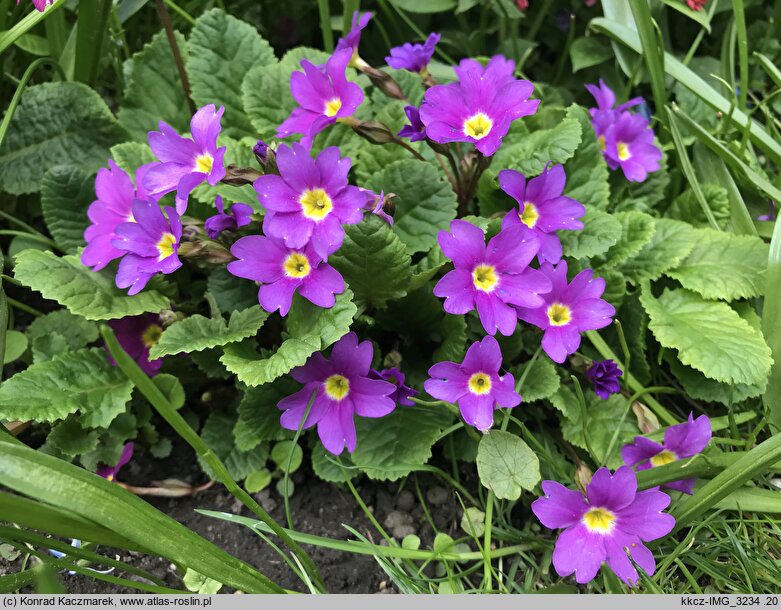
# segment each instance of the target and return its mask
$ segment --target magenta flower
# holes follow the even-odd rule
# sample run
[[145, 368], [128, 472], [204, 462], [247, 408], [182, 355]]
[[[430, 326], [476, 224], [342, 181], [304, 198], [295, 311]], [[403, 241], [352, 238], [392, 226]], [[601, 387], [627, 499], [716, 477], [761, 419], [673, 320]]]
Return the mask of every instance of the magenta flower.
[[[32, 3], [36, 9], [40, 12], [44, 12], [47, 7], [53, 3], [53, 0], [32, 0]], [[16, 4], [18, 5], [20, 2], [20, 0], [17, 0]]]
[[363, 189], [366, 194], [371, 196], [373, 200], [369, 200], [365, 208], [375, 215], [382, 219], [392, 227], [394, 223], [393, 217], [384, 210], [385, 202], [385, 198], [384, 191], [377, 195], [370, 191]]
[[[585, 87], [594, 98], [597, 103], [597, 108], [591, 108], [589, 111], [591, 115], [593, 124], [596, 134], [599, 138], [604, 135], [606, 131], [618, 118], [622, 113], [630, 108], [642, 103], [643, 99], [639, 97], [634, 98], [616, 107], [616, 97], [614, 92], [600, 79], [598, 86], [593, 84], [586, 84]], [[600, 143], [605, 142], [601, 138]]]
[[656, 565], [652, 553], [643, 543], [663, 537], [673, 529], [676, 520], [670, 515], [662, 512], [670, 503], [669, 495], [654, 489], [637, 492], [636, 475], [628, 466], [622, 466], [612, 476], [607, 468], [599, 468], [586, 488], [586, 496], [577, 491], [571, 490], [557, 482], [548, 480], [541, 483], [545, 495], [532, 503], [532, 510], [545, 527], [564, 530], [557, 539], [552, 558], [554, 568], [562, 578], [574, 573], [577, 583], [584, 584], [593, 580], [604, 562], [624, 583], [635, 584], [640, 577], [632, 561], [650, 575], [654, 573]]
[[341, 246], [344, 236], [343, 224], [356, 224], [362, 220], [362, 210], [369, 201], [373, 201], [374, 195], [357, 187], [348, 185], [347, 178], [351, 165], [350, 158], [340, 158], [339, 150], [335, 147], [325, 148], [314, 161], [302, 145], [295, 143], [290, 147], [283, 145], [278, 148], [276, 159], [280, 175], [263, 175], [254, 182], [260, 203], [267, 209], [262, 228], [266, 234], [283, 240], [288, 248], [301, 248], [311, 240], [314, 251], [323, 261]]
[[[688, 458], [702, 452], [708, 444], [712, 436], [712, 430], [709, 418], [703, 414], [695, 420], [690, 412], [687, 422], [668, 427], [664, 436], [664, 443], [660, 444], [641, 436], [635, 437], [634, 442], [623, 447], [621, 453], [624, 463], [630, 466], [635, 466], [638, 471], [668, 464], [678, 460]], [[663, 484], [664, 487], [691, 494], [695, 483], [695, 479], [686, 479]]]
[[775, 221], [777, 213], [776, 210], [776, 203], [770, 199], [769, 204], [769, 213], [757, 216], [757, 220], [764, 221]]
[[461, 364], [448, 361], [436, 363], [428, 371], [430, 378], [424, 382], [425, 391], [434, 398], [458, 405], [462, 416], [466, 423], [482, 431], [490, 429], [493, 424], [493, 411], [498, 408], [512, 408], [521, 403], [521, 396], [515, 390], [515, 380], [510, 372], [501, 377], [499, 373], [502, 363], [502, 354], [497, 340], [489, 335], [469, 347]]
[[416, 44], [406, 43], [399, 47], [393, 47], [390, 51], [390, 56], [385, 58], [388, 65], [395, 69], [402, 70], [407, 70], [413, 72], [420, 72], [426, 69], [434, 53], [436, 45], [442, 36], [437, 33], [431, 33], [428, 37], [424, 44]]
[[238, 228], [250, 224], [253, 212], [253, 208], [247, 204], [239, 203], [234, 203], [231, 207], [228, 213], [224, 213], [224, 207], [222, 197], [218, 195], [215, 200], [215, 207], [219, 213], [206, 219], [204, 223], [204, 228], [211, 239], [216, 239], [219, 234], [225, 230], [234, 231]]
[[581, 272], [567, 285], [567, 262], [562, 260], [557, 266], [544, 262], [539, 270], [552, 281], [552, 290], [543, 296], [544, 304], [537, 308], [517, 307], [519, 318], [540, 328], [544, 331], [542, 347], [551, 359], [558, 363], [563, 363], [567, 356], [578, 349], [581, 339], [580, 333], [604, 327], [611, 323], [615, 310], [613, 306], [601, 298], [605, 288], [605, 281], [601, 278], [593, 278], [593, 272], [590, 268]]
[[396, 404], [406, 406], [413, 406], [415, 403], [410, 399], [420, 393], [416, 390], [406, 385], [405, 384], [405, 376], [400, 369], [394, 367], [378, 371], [374, 369], [370, 369], [369, 376], [372, 379], [377, 379], [393, 383], [396, 388], [395, 392], [389, 396]]
[[399, 131], [397, 135], [404, 138], [409, 138], [412, 142], [424, 140], [426, 139], [426, 129], [420, 118], [419, 108], [409, 105], [404, 108], [410, 124], [405, 126]]
[[118, 225], [115, 231], [118, 238], [111, 243], [115, 248], [128, 252], [121, 260], [116, 278], [116, 285], [120, 288], [130, 288], [128, 294], [133, 295], [141, 291], [152, 277], [157, 273], [171, 274], [182, 265], [178, 257], [179, 242], [182, 234], [182, 226], [179, 216], [173, 208], [165, 207], [167, 219], [157, 203], [137, 200], [132, 204], [132, 212], [135, 222], [126, 222]]
[[592, 364], [586, 372], [587, 377], [593, 382], [595, 394], [603, 400], [607, 400], [611, 394], [619, 393], [620, 389], [618, 378], [624, 374], [613, 360], [609, 359], [604, 361], [594, 362]]
[[363, 101], [364, 95], [360, 86], [347, 80], [346, 70], [353, 53], [348, 49], [343, 49], [332, 54], [324, 66], [316, 66], [307, 60], [300, 61], [304, 72], [292, 72], [290, 83], [290, 88], [292, 95], [300, 107], [293, 110], [291, 114], [277, 129], [276, 138], [283, 138], [295, 134], [302, 134], [301, 144], [309, 149], [315, 136], [338, 119], [351, 116]]
[[125, 444], [121, 454], [116, 464], [112, 466], [103, 465], [98, 467], [96, 474], [101, 477], [111, 482], [113, 482], [120, 469], [132, 459], [134, 446], [134, 442], [129, 442]]
[[[396, 406], [391, 398], [397, 387], [385, 381], [370, 378], [370, 368], [374, 350], [371, 341], [359, 342], [355, 333], [351, 332], [340, 339], [332, 348], [330, 360], [318, 352], [310, 357], [304, 366], [295, 368], [290, 373], [295, 380], [306, 385], [301, 390], [279, 402], [278, 408], [284, 411], [280, 420], [281, 426], [288, 430], [306, 429], [316, 425], [319, 438], [328, 451], [336, 455], [341, 454], [345, 447], [351, 452], [355, 450], [356, 444], [355, 415], [371, 418], [378, 418], [390, 414]], [[308, 416], [304, 419], [308, 406], [314, 396]]]
[[108, 163], [109, 169], [101, 168], [96, 175], [95, 186], [97, 199], [89, 205], [87, 214], [92, 224], [85, 230], [84, 237], [87, 244], [81, 255], [81, 262], [95, 271], [103, 269], [109, 262], [122, 256], [126, 253], [111, 244], [117, 237], [115, 230], [118, 225], [127, 222], [133, 222], [132, 207], [134, 199], [148, 199], [142, 185], [144, 175], [151, 165], [144, 165], [137, 170], [136, 179], [139, 184], [138, 188], [134, 188], [131, 178], [110, 159]]
[[341, 294], [345, 289], [345, 284], [339, 272], [325, 262], [316, 252], [311, 242], [300, 248], [288, 248], [282, 240], [261, 236], [246, 236], [238, 240], [231, 248], [231, 253], [240, 260], [229, 262], [226, 269], [235, 276], [261, 282], [258, 295], [259, 304], [268, 312], [280, 311], [280, 315], [286, 316], [290, 309], [293, 295], [297, 291], [303, 297], [320, 307], [329, 308], [335, 304], [335, 294]]
[[[158, 341], [163, 331], [158, 314], [149, 313], [136, 316], [130, 316], [108, 321], [108, 325], [112, 328], [118, 341], [125, 352], [133, 358], [146, 375], [153, 376], [158, 373], [162, 365], [162, 359], [149, 360], [150, 350]], [[114, 359], [109, 355], [110, 362], [116, 366]]]
[[444, 309], [449, 313], [457, 315], [465, 314], [476, 308], [483, 326], [487, 333], [493, 335], [498, 331], [508, 336], [513, 333], [517, 325], [517, 315], [512, 305], [535, 308], [543, 305], [545, 301], [539, 294], [550, 292], [551, 283], [540, 271], [530, 268], [529, 264], [538, 251], [539, 241], [532, 231], [521, 225], [513, 226], [503, 230], [490, 240], [486, 249], [483, 231], [465, 220], [456, 220], [451, 223], [450, 233], [441, 230], [437, 239], [445, 256], [452, 260], [455, 268], [449, 272], [438, 282], [433, 291], [434, 295], [445, 298]]
[[483, 155], [490, 156], [496, 152], [513, 121], [536, 112], [540, 100], [528, 100], [535, 87], [528, 81], [513, 78], [515, 62], [498, 55], [493, 57], [485, 68], [473, 60], [463, 60], [455, 70], [460, 81], [446, 85], [435, 85], [426, 91], [420, 111], [420, 117], [426, 128], [427, 138], [440, 143], [459, 142], [471, 142]]
[[358, 11], [354, 11], [352, 18], [352, 26], [350, 31], [343, 37], [338, 40], [335, 51], [340, 51], [344, 49], [350, 49], [353, 53], [357, 53], [360, 42], [362, 30], [365, 29], [372, 17], [372, 13], [366, 12], [361, 15]]
[[545, 169], [541, 175], [526, 182], [525, 176], [514, 170], [503, 170], [499, 172], [498, 179], [501, 189], [519, 203], [519, 209], [514, 209], [505, 216], [502, 223], [503, 228], [522, 223], [535, 233], [540, 243], [540, 248], [537, 256], [540, 262], [558, 263], [562, 254], [562, 248], [556, 230], [578, 230], [583, 228], [583, 223], [577, 219], [585, 214], [585, 207], [575, 200], [563, 195], [566, 178], [564, 169], [560, 164]]
[[153, 197], [158, 198], [167, 193], [176, 190], [176, 211], [180, 216], [186, 211], [189, 195], [195, 188], [204, 182], [214, 186], [225, 176], [224, 157], [225, 147], [217, 148], [217, 139], [221, 130], [221, 118], [224, 112], [224, 106], [217, 111], [212, 103], [201, 108], [193, 115], [190, 125], [192, 138], [186, 138], [179, 135], [172, 127], [161, 121], [159, 124], [160, 132], [150, 132], [148, 136], [150, 147], [160, 162], [151, 166], [144, 179], [144, 186]]
[[644, 117], [624, 112], [619, 117], [614, 124], [607, 129], [604, 135], [605, 150], [604, 155], [610, 168], [616, 170], [619, 166], [628, 180], [634, 182], [642, 182], [646, 179], [648, 174], [659, 169], [662, 152], [654, 143], [654, 134]]

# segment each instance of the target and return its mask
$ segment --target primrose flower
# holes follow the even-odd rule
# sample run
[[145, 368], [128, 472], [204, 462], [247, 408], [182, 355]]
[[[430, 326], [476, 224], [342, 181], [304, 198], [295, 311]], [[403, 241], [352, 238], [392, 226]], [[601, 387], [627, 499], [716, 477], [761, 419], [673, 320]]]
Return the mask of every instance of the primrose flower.
[[96, 474], [101, 477], [109, 481], [114, 481], [116, 476], [121, 468], [125, 465], [132, 459], [134, 447], [134, 442], [129, 442], [125, 444], [119, 459], [115, 465], [111, 466], [105, 465], [98, 467]]
[[426, 128], [427, 138], [439, 143], [460, 142], [471, 142], [484, 156], [491, 156], [496, 152], [513, 121], [536, 112], [540, 100], [528, 100], [534, 86], [528, 81], [513, 78], [515, 62], [497, 54], [484, 68], [476, 60], [464, 59], [455, 70], [460, 81], [445, 85], [435, 85], [426, 91], [420, 111], [420, 117]]
[[393, 47], [390, 51], [390, 56], [385, 58], [388, 65], [395, 69], [402, 70], [407, 70], [413, 72], [421, 72], [426, 69], [434, 53], [436, 45], [442, 36], [437, 33], [431, 33], [428, 37], [424, 44], [416, 44], [406, 43], [399, 47]]
[[218, 214], [207, 218], [204, 223], [204, 228], [211, 239], [216, 239], [221, 232], [226, 230], [233, 231], [240, 227], [248, 225], [251, 221], [251, 216], [253, 212], [253, 208], [247, 204], [239, 203], [234, 203], [231, 207], [229, 212], [225, 214], [222, 197], [218, 195], [215, 200], [215, 204]]
[[498, 179], [501, 189], [519, 203], [519, 209], [514, 209], [505, 216], [502, 223], [503, 228], [522, 223], [532, 230], [539, 240], [540, 247], [537, 257], [542, 262], [558, 263], [561, 258], [563, 248], [555, 231], [565, 229], [574, 230], [583, 229], [583, 223], [578, 219], [585, 214], [585, 207], [575, 200], [563, 195], [566, 177], [563, 167], [559, 164], [545, 169], [541, 175], [526, 182], [525, 176], [514, 170], [503, 170], [499, 172]]
[[500, 377], [499, 372], [502, 362], [502, 354], [497, 340], [489, 335], [469, 347], [461, 364], [448, 361], [436, 363], [428, 371], [430, 378], [424, 382], [425, 391], [434, 398], [458, 405], [464, 421], [482, 431], [490, 429], [493, 424], [493, 411], [498, 408], [512, 408], [521, 403], [521, 395], [515, 391], [515, 381], [511, 372]]
[[[127, 354], [134, 359], [145, 374], [152, 376], [159, 372], [162, 365], [162, 359], [149, 360], [150, 350], [158, 341], [163, 331], [158, 314], [148, 313], [136, 316], [128, 316], [118, 319], [108, 321], [108, 326], [112, 328], [120, 345]], [[109, 355], [110, 361], [115, 364], [113, 358]]]
[[109, 262], [122, 256], [126, 253], [111, 244], [117, 237], [115, 230], [118, 225], [127, 222], [133, 222], [132, 207], [134, 199], [147, 199], [147, 195], [143, 188], [143, 177], [151, 165], [144, 165], [137, 170], [136, 176], [138, 187], [134, 188], [132, 180], [125, 171], [118, 167], [112, 159], [108, 161], [109, 169], [102, 168], [98, 171], [95, 182], [96, 200], [91, 203], [87, 211], [91, 224], [84, 232], [84, 238], [87, 244], [81, 255], [81, 262], [95, 271], [103, 269]]
[[607, 400], [611, 394], [619, 393], [620, 389], [618, 378], [624, 374], [613, 360], [609, 359], [603, 361], [593, 362], [586, 372], [587, 377], [593, 382], [595, 394], [603, 400]]
[[[351, 332], [341, 338], [332, 348], [330, 360], [318, 352], [310, 357], [304, 366], [293, 369], [290, 374], [296, 381], [305, 384], [301, 390], [279, 402], [277, 407], [284, 411], [280, 419], [281, 427], [291, 430], [306, 429], [316, 425], [319, 437], [327, 451], [336, 455], [341, 454], [345, 447], [351, 452], [355, 450], [356, 444], [355, 415], [372, 418], [382, 417], [392, 412], [395, 406], [392, 396], [398, 390], [394, 384], [370, 378], [370, 368], [374, 350], [371, 341], [359, 342], [355, 333]], [[312, 401], [308, 416], [304, 418], [311, 399]]]
[[335, 304], [335, 294], [341, 294], [345, 289], [345, 284], [339, 272], [325, 262], [310, 243], [298, 248], [287, 247], [282, 240], [261, 236], [246, 236], [235, 242], [231, 249], [231, 253], [240, 260], [229, 262], [226, 269], [235, 276], [261, 282], [258, 295], [259, 304], [268, 312], [280, 311], [280, 315], [286, 316], [291, 307], [293, 295], [296, 291], [303, 297], [320, 307], [329, 308]]
[[178, 256], [179, 243], [182, 233], [182, 226], [179, 216], [173, 208], [165, 207], [167, 219], [157, 203], [135, 200], [132, 206], [132, 212], [135, 222], [126, 222], [118, 225], [115, 231], [118, 238], [111, 243], [115, 248], [129, 252], [121, 260], [116, 278], [116, 285], [120, 288], [129, 288], [128, 295], [134, 295], [141, 291], [152, 276], [159, 272], [169, 275], [182, 266]]
[[409, 399], [420, 394], [417, 390], [405, 385], [405, 376], [400, 369], [394, 367], [380, 371], [371, 368], [368, 376], [372, 379], [377, 379], [393, 383], [396, 388], [395, 392], [390, 396], [396, 404], [406, 406], [412, 406], [416, 403]]
[[182, 137], [170, 126], [161, 120], [159, 124], [160, 131], [148, 133], [149, 144], [160, 163], [154, 164], [148, 171], [144, 179], [144, 187], [153, 197], [158, 198], [167, 193], [176, 190], [176, 211], [180, 216], [186, 211], [190, 192], [204, 182], [214, 186], [225, 176], [224, 157], [226, 147], [217, 148], [217, 139], [221, 130], [221, 118], [224, 112], [224, 106], [216, 110], [212, 103], [199, 109], [193, 116], [190, 123], [191, 138]]
[[357, 53], [363, 29], [365, 29], [372, 17], [372, 13], [366, 12], [361, 15], [358, 11], [354, 11], [352, 18], [351, 30], [343, 37], [338, 40], [335, 51], [340, 51], [344, 49], [350, 49], [354, 54]]
[[351, 116], [363, 101], [364, 95], [360, 86], [347, 80], [346, 69], [352, 57], [352, 50], [342, 49], [334, 53], [323, 66], [318, 67], [307, 60], [300, 61], [304, 72], [295, 71], [291, 76], [290, 89], [293, 97], [300, 106], [292, 111], [291, 115], [277, 128], [276, 138], [283, 138], [295, 134], [302, 134], [301, 144], [309, 149], [315, 136], [328, 126], [335, 123], [338, 119]]
[[375, 200], [372, 193], [347, 184], [347, 178], [351, 165], [350, 158], [341, 158], [337, 147], [325, 148], [314, 161], [302, 145], [295, 143], [290, 147], [283, 145], [278, 148], [276, 159], [280, 175], [262, 175], [253, 183], [260, 202], [267, 211], [262, 225], [266, 235], [282, 239], [289, 248], [301, 248], [311, 240], [314, 251], [323, 261], [340, 247], [344, 237], [343, 224], [358, 224], [363, 217], [362, 210], [368, 202]]
[[[44, 12], [47, 7], [53, 3], [53, 0], [32, 0], [32, 3], [38, 12]], [[20, 2], [20, 0], [17, 0], [16, 4], [18, 5]]]
[[[607, 130], [618, 118], [621, 114], [630, 108], [644, 103], [641, 97], [633, 98], [626, 102], [616, 107], [616, 97], [614, 91], [608, 87], [601, 78], [598, 86], [593, 84], [586, 84], [585, 87], [594, 98], [597, 103], [597, 108], [591, 108], [589, 111], [592, 118], [592, 123], [598, 138], [604, 135]], [[603, 141], [601, 138], [600, 145]]]
[[675, 524], [675, 518], [662, 512], [670, 503], [670, 497], [656, 488], [638, 492], [635, 473], [628, 466], [622, 466], [612, 476], [607, 468], [599, 468], [587, 486], [585, 496], [578, 491], [571, 490], [554, 481], [546, 480], [541, 485], [545, 495], [532, 503], [532, 510], [545, 527], [564, 530], [557, 539], [552, 558], [553, 565], [560, 577], [566, 577], [574, 572], [577, 583], [584, 584], [593, 580], [604, 562], [622, 581], [634, 585], [640, 577], [628, 556], [649, 575], [653, 574], [656, 566], [653, 554], [643, 543], [663, 537], [671, 531]]
[[409, 125], [405, 125], [397, 134], [400, 137], [409, 138], [411, 142], [426, 140], [426, 131], [425, 126], [421, 120], [419, 110], [417, 107], [409, 105], [404, 109], [409, 121]]
[[552, 290], [543, 296], [544, 304], [538, 308], [521, 307], [517, 308], [519, 318], [538, 327], [544, 331], [542, 347], [551, 359], [558, 363], [563, 363], [567, 356], [578, 349], [581, 339], [580, 333], [605, 327], [610, 324], [615, 313], [614, 307], [601, 298], [605, 288], [605, 281], [601, 278], [593, 278], [593, 271], [589, 269], [582, 271], [568, 284], [567, 279], [568, 266], [563, 259], [557, 266], [544, 262], [540, 267], [540, 271], [552, 281]]
[[604, 140], [605, 145], [604, 154], [609, 167], [614, 170], [620, 167], [628, 180], [634, 182], [642, 182], [646, 179], [648, 174], [659, 169], [662, 152], [654, 143], [654, 134], [644, 117], [625, 112], [605, 131]]
[[[712, 430], [709, 418], [703, 414], [695, 420], [691, 412], [686, 422], [668, 427], [664, 436], [664, 443], [660, 444], [641, 436], [635, 437], [634, 442], [623, 447], [621, 453], [624, 463], [630, 466], [635, 466], [638, 471], [668, 464], [678, 460], [688, 458], [702, 452], [708, 444], [712, 436]], [[686, 479], [663, 484], [664, 487], [691, 494], [695, 483], [695, 479]]]
[[451, 223], [450, 232], [440, 231], [438, 237], [439, 244], [445, 256], [452, 260], [455, 268], [449, 272], [438, 282], [433, 291], [434, 295], [445, 298], [444, 308], [449, 314], [462, 315], [476, 308], [485, 331], [493, 336], [498, 331], [505, 335], [512, 335], [517, 325], [517, 315], [512, 305], [534, 308], [542, 306], [545, 301], [539, 294], [550, 292], [551, 282], [538, 270], [529, 268], [529, 264], [538, 252], [539, 240], [533, 232], [520, 224], [503, 230], [489, 241], [486, 248], [483, 230], [464, 220], [456, 220]]
[[696, 11], [702, 10], [706, 4], [708, 0], [686, 0], [689, 8]]
[[383, 190], [379, 195], [372, 193], [371, 194], [375, 201], [369, 201], [366, 207], [366, 209], [370, 210], [372, 214], [376, 215], [387, 223], [392, 227], [394, 223], [393, 217], [385, 211], [386, 198]]

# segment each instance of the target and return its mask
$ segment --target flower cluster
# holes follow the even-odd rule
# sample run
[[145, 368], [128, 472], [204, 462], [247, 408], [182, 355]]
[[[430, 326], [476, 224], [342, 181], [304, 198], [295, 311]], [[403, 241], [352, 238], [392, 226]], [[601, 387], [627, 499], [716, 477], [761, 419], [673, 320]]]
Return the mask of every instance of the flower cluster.
[[662, 152], [654, 143], [654, 133], [647, 119], [643, 115], [630, 113], [628, 109], [642, 103], [642, 98], [636, 98], [617, 106], [615, 93], [600, 79], [599, 86], [591, 84], [585, 86], [597, 102], [597, 108], [590, 108], [592, 123], [604, 156], [610, 168], [615, 170], [620, 167], [627, 179], [634, 182], [643, 182], [648, 174], [659, 169]]

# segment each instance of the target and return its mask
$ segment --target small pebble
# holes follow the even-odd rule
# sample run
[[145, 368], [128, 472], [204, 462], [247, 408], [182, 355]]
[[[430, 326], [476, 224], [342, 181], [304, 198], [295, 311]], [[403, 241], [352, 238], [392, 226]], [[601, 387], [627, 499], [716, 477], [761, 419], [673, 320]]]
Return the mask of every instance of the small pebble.
[[415, 501], [414, 495], [408, 490], [403, 490], [398, 496], [396, 504], [396, 509], [403, 511], [409, 511], [413, 509]]
[[416, 530], [413, 524], [413, 519], [410, 514], [403, 512], [394, 510], [389, 513], [384, 522], [384, 526], [389, 530], [394, 538], [402, 539], [408, 535], [414, 534]]
[[438, 486], [433, 486], [428, 489], [426, 493], [426, 497], [429, 503], [433, 505], [441, 505], [447, 502], [449, 496], [448, 492], [445, 488]]

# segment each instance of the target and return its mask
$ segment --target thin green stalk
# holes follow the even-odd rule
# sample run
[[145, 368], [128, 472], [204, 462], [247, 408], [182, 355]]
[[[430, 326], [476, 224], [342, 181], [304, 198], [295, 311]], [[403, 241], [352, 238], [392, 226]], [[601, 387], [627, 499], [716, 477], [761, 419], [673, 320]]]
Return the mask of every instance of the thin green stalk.
[[664, 109], [666, 104], [666, 96], [664, 62], [664, 46], [657, 34], [657, 25], [653, 19], [647, 0], [629, 0], [630, 5], [642, 48], [644, 60], [648, 69], [657, 117], [665, 121]]
[[67, 0], [54, 0], [52, 4], [42, 13], [32, 8], [28, 3], [24, 3], [32, 9], [26, 16], [9, 29], [0, 33], [0, 55], [17, 40], [42, 21], [50, 16], [64, 5]]
[[35, 234], [30, 234], [26, 232], [13, 230], [0, 230], [0, 235], [13, 236], [20, 236], [33, 241], [47, 245], [53, 248], [58, 248], [57, 243], [47, 237]]
[[585, 398], [579, 381], [576, 376], [572, 375], [570, 377], [574, 385], [580, 409], [583, 435], [587, 451], [595, 461], [599, 460], [590, 442], [590, 436], [588, 430], [588, 417]]
[[64, 13], [60, 11], [56, 11], [45, 20], [45, 27], [46, 37], [49, 43], [49, 49], [51, 57], [56, 58], [60, 58], [66, 43], [67, 37], [67, 30]]
[[162, 0], [156, 0], [156, 5], [159, 17], [166, 33], [166, 36], [174, 59], [188, 106], [191, 114], [195, 114], [196, 110], [196, 106], [192, 98], [189, 80], [182, 55], [177, 42], [171, 19], [166, 7], [166, 3]]
[[526, 37], [529, 41], [534, 41], [553, 3], [553, 0], [545, 0], [537, 13]]
[[289, 496], [289, 478], [293, 456], [304, 425], [308, 417], [316, 396], [316, 391], [313, 391], [311, 396], [308, 402], [307, 407], [292, 441], [289, 451], [283, 478], [284, 484], [284, 504], [287, 523], [289, 528], [293, 530], [292, 514], [290, 509]]
[[748, 54], [748, 38], [746, 26], [744, 3], [743, 0], [732, 0], [733, 10], [736, 29], [738, 53], [740, 85], [738, 99], [739, 109], [746, 113], [749, 81]]
[[176, 13], [186, 21], [193, 27], [196, 23], [196, 19], [183, 9], [171, 0], [164, 0], [167, 7]]
[[45, 235], [30, 225], [18, 219], [12, 215], [0, 210], [0, 218], [2, 218], [13, 224], [14, 224], [22, 228], [27, 232], [44, 237]]
[[323, 38], [323, 42], [324, 48], [327, 53], [332, 53], [334, 49], [333, 32], [332, 33], [330, 7], [329, 0], [317, 0], [320, 19], [320, 25]]
[[320, 589], [324, 592], [325, 586], [319, 573], [311, 558], [303, 550], [267, 512], [244, 490], [233, 480], [224, 464], [175, 409], [154, 382], [144, 373], [133, 359], [123, 350], [111, 329], [103, 324], [100, 330], [107, 347], [119, 367], [158, 412], [212, 469], [218, 481], [224, 485], [228, 491], [254, 513], [278, 535], [297, 556]]
[[491, 556], [490, 555], [493, 514], [494, 494], [493, 490], [489, 490], [486, 501], [485, 522], [485, 526], [483, 548], [483, 554], [484, 574], [483, 581], [486, 592], [492, 592], [492, 583], [493, 579], [492, 574]]
[[107, 29], [108, 18], [113, 4], [111, 0], [80, 0], [77, 23], [76, 44], [74, 71], [74, 79], [91, 86], [96, 82], [103, 54], [104, 36]]
[[763, 400], [772, 434], [781, 436], [781, 379], [781, 221], [776, 220], [770, 245], [764, 302], [762, 316], [762, 328], [765, 339], [770, 347], [774, 361]]
[[44, 313], [30, 306], [20, 302], [16, 300], [6, 296], [6, 300], [8, 304], [15, 309], [18, 309], [36, 317], [40, 317], [45, 315]]
[[[0, 384], [2, 381], [2, 377], [4, 366], [4, 360], [6, 341], [6, 335], [8, 324], [8, 319], [9, 315], [7, 299], [1, 282], [0, 285]], [[0, 254], [0, 263], [2, 260], [2, 254]], [[5, 427], [1, 422], [0, 427]]]

